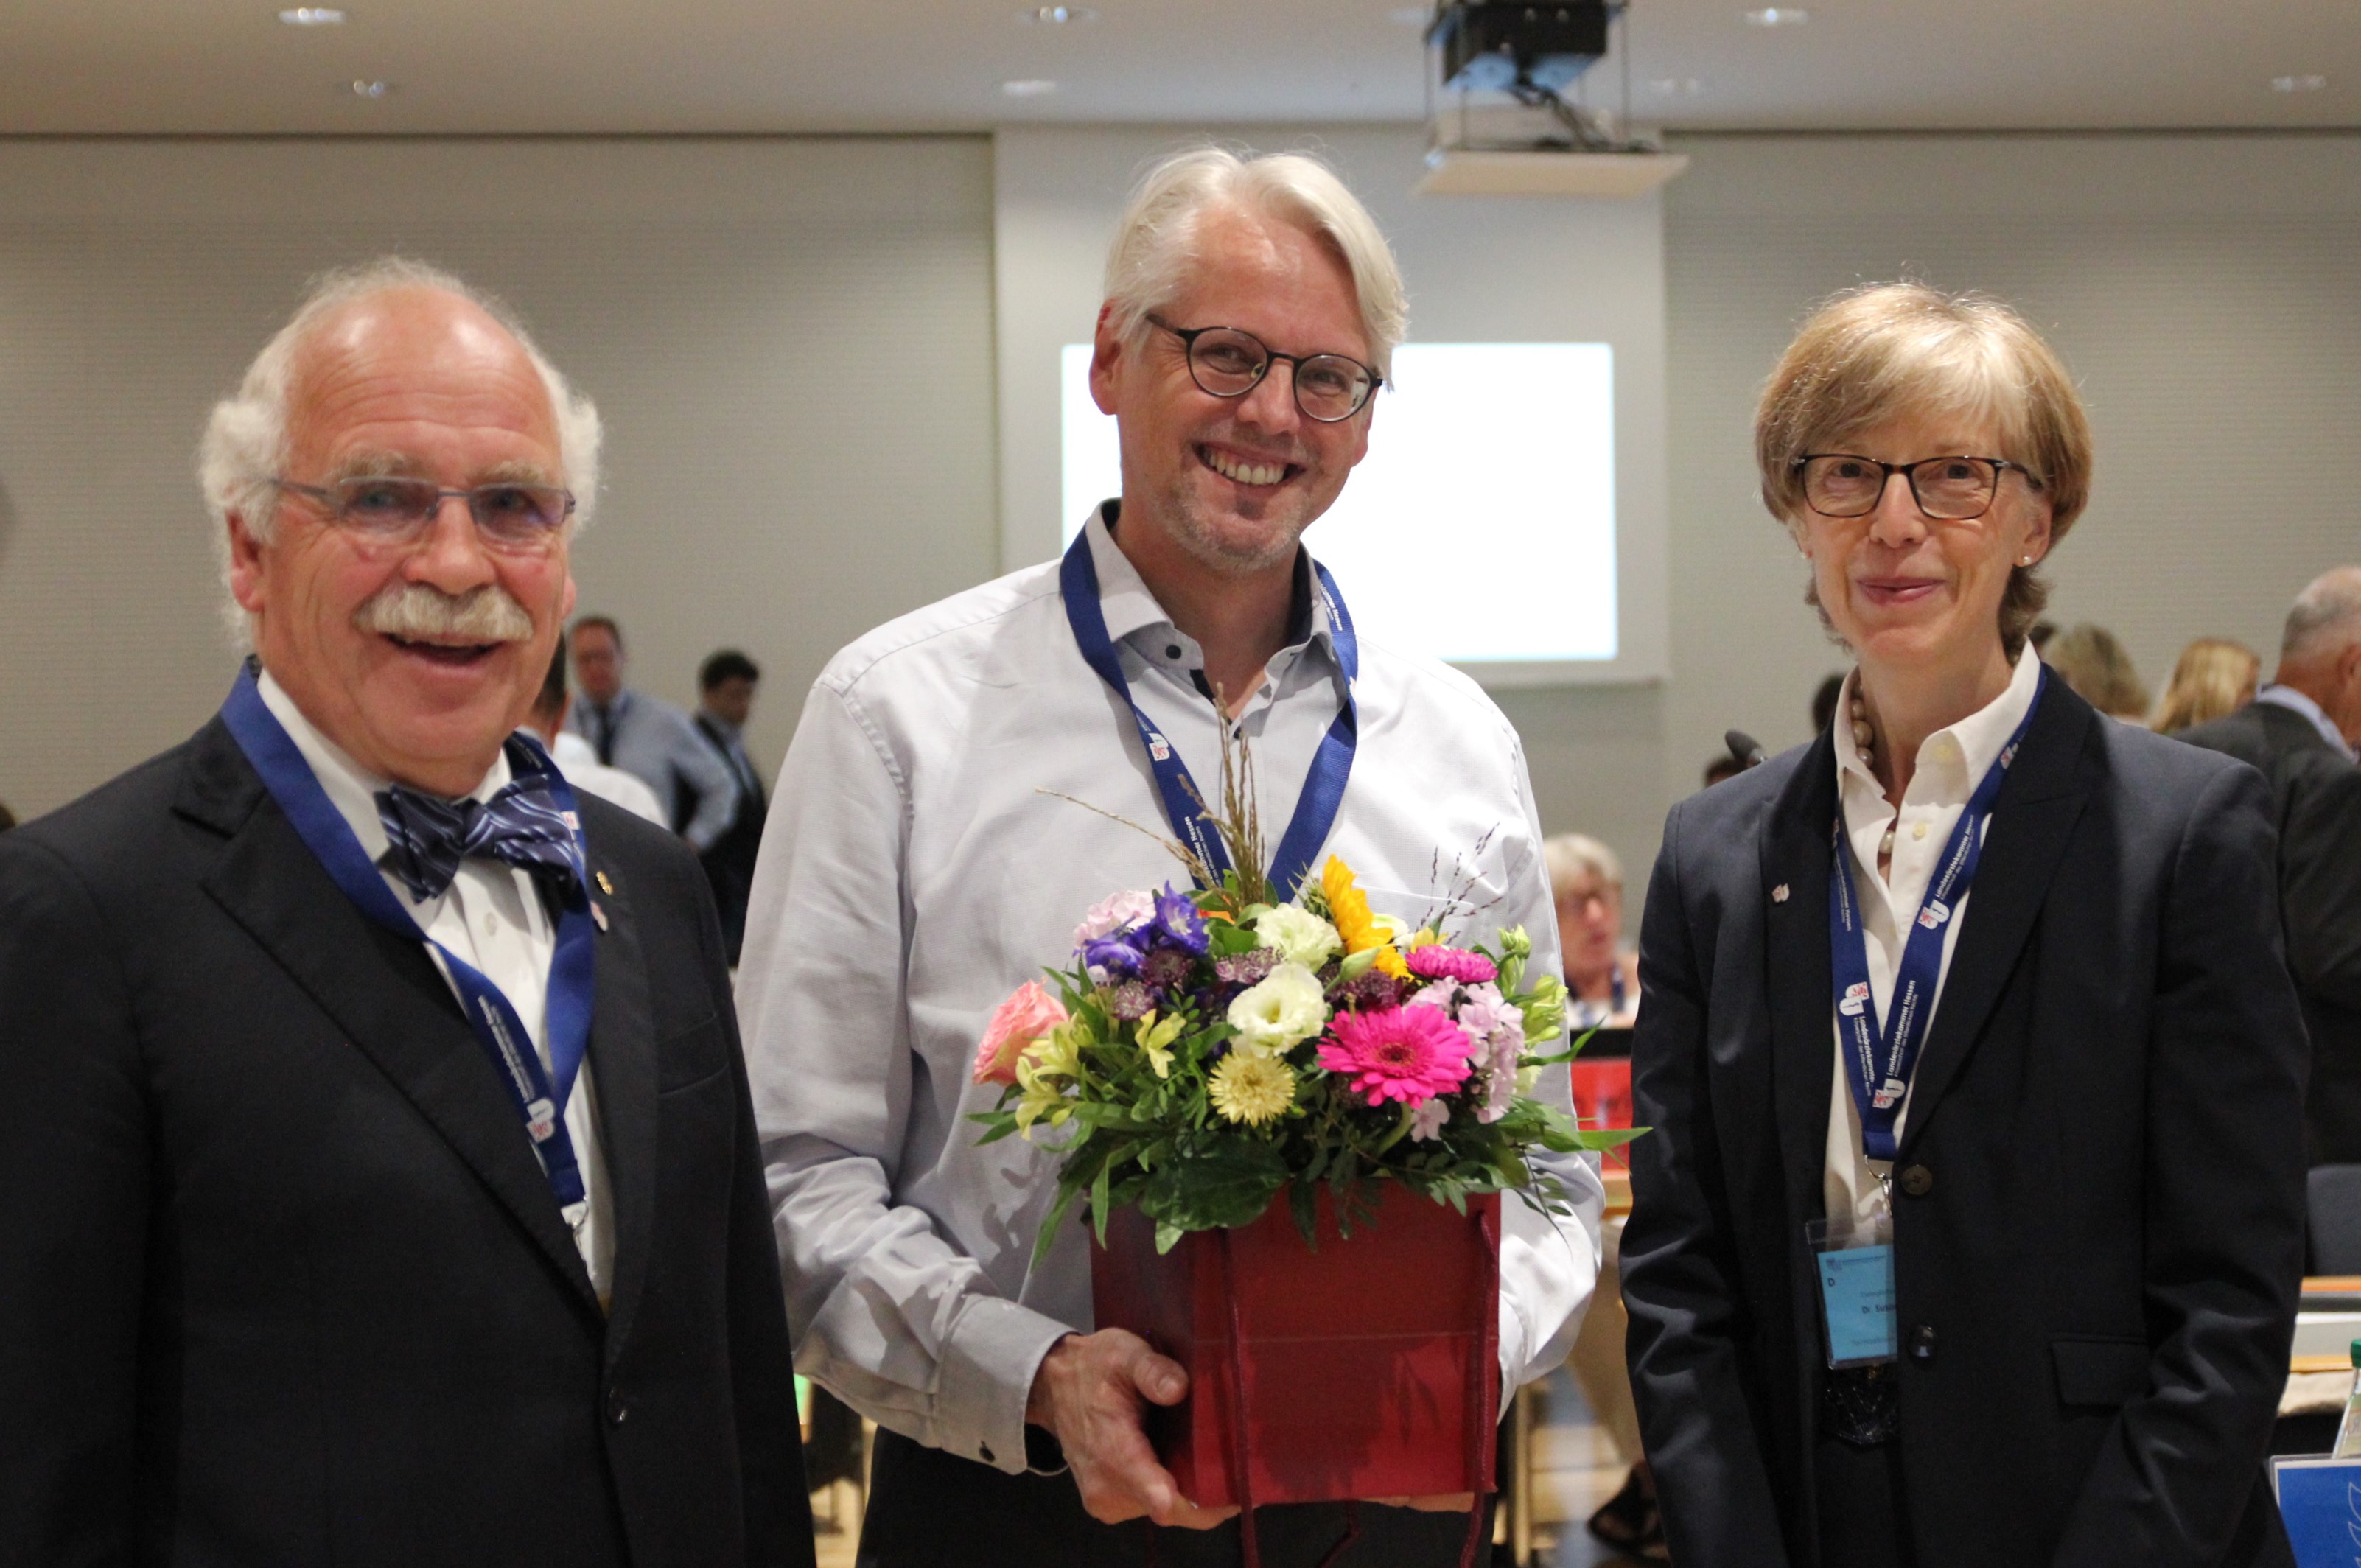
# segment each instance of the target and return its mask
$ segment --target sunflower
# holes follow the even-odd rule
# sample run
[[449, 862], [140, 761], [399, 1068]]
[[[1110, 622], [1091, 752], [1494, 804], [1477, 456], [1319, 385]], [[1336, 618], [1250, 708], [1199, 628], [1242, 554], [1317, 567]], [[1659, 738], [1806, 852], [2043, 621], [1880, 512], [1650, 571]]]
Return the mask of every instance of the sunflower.
[[1347, 954], [1378, 948], [1375, 968], [1397, 979], [1407, 980], [1411, 974], [1400, 953], [1391, 947], [1389, 934], [1371, 912], [1367, 899], [1356, 884], [1351, 869], [1338, 856], [1330, 856], [1322, 873], [1322, 889], [1329, 907], [1329, 919], [1343, 938]]
[[1210, 1075], [1209, 1092], [1214, 1107], [1226, 1120], [1259, 1125], [1269, 1122], [1284, 1113], [1293, 1102], [1297, 1080], [1293, 1071], [1277, 1058], [1233, 1050], [1216, 1065]]

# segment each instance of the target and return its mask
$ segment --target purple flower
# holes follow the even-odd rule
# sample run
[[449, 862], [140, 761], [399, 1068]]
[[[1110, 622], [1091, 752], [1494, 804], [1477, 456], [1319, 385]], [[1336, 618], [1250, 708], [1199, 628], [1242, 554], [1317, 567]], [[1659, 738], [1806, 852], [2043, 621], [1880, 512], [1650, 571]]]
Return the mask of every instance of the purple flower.
[[1126, 937], [1118, 936], [1093, 939], [1082, 944], [1082, 955], [1092, 979], [1099, 984], [1107, 984], [1112, 977], [1129, 978], [1137, 974], [1144, 956], [1141, 948]]
[[1207, 949], [1208, 938], [1203, 916], [1187, 895], [1175, 892], [1169, 883], [1155, 897], [1155, 918], [1147, 932], [1151, 939], [1168, 943], [1192, 955], [1201, 955]]
[[1154, 1007], [1154, 999], [1148, 987], [1137, 981], [1127, 981], [1115, 987], [1108, 999], [1109, 1011], [1115, 1019], [1124, 1022], [1133, 1022], [1143, 1016]]
[[1400, 1003], [1401, 992], [1400, 982], [1378, 969], [1371, 968], [1355, 979], [1332, 987], [1329, 994], [1333, 1006], [1359, 1013], [1394, 1007]]
[[1192, 976], [1193, 961], [1189, 953], [1176, 947], [1159, 945], [1151, 948], [1141, 960], [1138, 970], [1140, 981], [1161, 992], [1169, 992], [1184, 984]]
[[1257, 948], [1244, 953], [1217, 958], [1214, 961], [1215, 973], [1222, 981], [1239, 986], [1250, 986], [1268, 977], [1279, 957], [1276, 948]]

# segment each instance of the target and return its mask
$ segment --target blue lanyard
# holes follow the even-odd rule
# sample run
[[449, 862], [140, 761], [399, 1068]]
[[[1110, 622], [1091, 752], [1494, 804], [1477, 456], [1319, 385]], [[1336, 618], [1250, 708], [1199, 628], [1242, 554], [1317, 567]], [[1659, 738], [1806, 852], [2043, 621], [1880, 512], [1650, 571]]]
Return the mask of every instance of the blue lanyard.
[[[341, 890], [369, 919], [398, 935], [434, 946], [458, 993], [467, 1020], [506, 1087], [561, 1208], [572, 1223], [587, 1194], [563, 1114], [587, 1051], [594, 993], [594, 945], [587, 894], [561, 910], [547, 994], [546, 1021], [555, 1080], [543, 1065], [514, 1007], [489, 979], [426, 935], [393, 894], [298, 749], [262, 698], [252, 665], [242, 671], [221, 711], [225, 725], [291, 823]], [[519, 773], [548, 773], [553, 797], [576, 828], [577, 846], [585, 848], [571, 789], [540, 748], [522, 737], [511, 737], [510, 759]]]
[[[1060, 572], [1061, 593], [1070, 624], [1085, 661], [1131, 708], [1170, 824], [1216, 880], [1233, 868], [1226, 850], [1203, 813], [1210, 803], [1198, 794], [1185, 762], [1135, 700], [1103, 617], [1098, 582], [1086, 528], [1065, 553]], [[1333, 645], [1345, 678], [1345, 699], [1316, 752], [1295, 811], [1278, 847], [1268, 876], [1279, 897], [1290, 897], [1311, 875], [1313, 858], [1325, 843], [1337, 817], [1357, 744], [1357, 719], [1352, 684], [1357, 676], [1357, 642], [1350, 617], [1330, 574], [1315, 563], [1318, 588], [1328, 613]]]
[[1866, 942], [1850, 870], [1850, 854], [1840, 795], [1833, 831], [1829, 912], [1835, 1006], [1849, 1067], [1848, 1081], [1861, 1121], [1865, 1154], [1890, 1161], [1897, 1153], [1894, 1128], [1923, 1043], [1931, 1027], [1936, 992], [1940, 978], [1946, 927], [1968, 895], [1981, 858], [1985, 827], [2006, 775], [2033, 721], [2047, 677], [2046, 668], [2039, 674], [2032, 704], [2015, 731], [1976, 788], [1955, 826], [1905, 940], [1888, 1015], [1879, 1020], [1870, 978]]

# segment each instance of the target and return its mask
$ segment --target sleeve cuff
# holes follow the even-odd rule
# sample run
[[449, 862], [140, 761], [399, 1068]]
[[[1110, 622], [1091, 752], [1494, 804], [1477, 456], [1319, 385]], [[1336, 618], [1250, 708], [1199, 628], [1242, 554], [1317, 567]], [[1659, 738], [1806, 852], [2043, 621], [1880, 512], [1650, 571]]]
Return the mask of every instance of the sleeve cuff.
[[942, 1448], [1016, 1475], [1036, 1468], [1035, 1457], [1051, 1462], [1038, 1468], [1053, 1469], [1063, 1465], [1052, 1443], [1035, 1449], [1024, 1417], [1033, 1378], [1042, 1359], [1058, 1340], [1079, 1331], [1002, 1297], [977, 1297], [962, 1310], [942, 1350], [938, 1414]]

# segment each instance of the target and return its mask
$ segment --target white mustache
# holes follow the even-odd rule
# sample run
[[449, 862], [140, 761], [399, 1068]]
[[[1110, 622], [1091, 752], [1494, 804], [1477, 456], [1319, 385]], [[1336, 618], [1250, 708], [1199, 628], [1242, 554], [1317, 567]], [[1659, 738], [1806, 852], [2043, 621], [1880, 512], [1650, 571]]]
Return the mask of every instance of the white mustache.
[[390, 585], [368, 599], [356, 613], [356, 621], [362, 630], [412, 641], [437, 641], [473, 643], [524, 641], [533, 630], [530, 616], [511, 595], [497, 584], [487, 584], [460, 596], [451, 596], [425, 583], [409, 582]]

